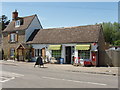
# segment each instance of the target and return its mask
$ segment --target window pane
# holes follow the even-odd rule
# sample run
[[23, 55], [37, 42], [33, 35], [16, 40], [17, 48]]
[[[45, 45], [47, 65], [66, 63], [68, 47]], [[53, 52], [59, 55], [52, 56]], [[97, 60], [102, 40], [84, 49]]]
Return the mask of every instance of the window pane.
[[78, 52], [78, 57], [80, 57], [82, 59], [90, 59], [90, 51], [88, 50], [82, 50], [84, 51], [80, 50]]
[[20, 20], [17, 20], [15, 23], [15, 27], [19, 27], [20, 25]]
[[15, 34], [10, 34], [10, 40], [11, 42], [15, 42]]
[[55, 57], [57, 59], [61, 57], [61, 50], [52, 50], [52, 57]]

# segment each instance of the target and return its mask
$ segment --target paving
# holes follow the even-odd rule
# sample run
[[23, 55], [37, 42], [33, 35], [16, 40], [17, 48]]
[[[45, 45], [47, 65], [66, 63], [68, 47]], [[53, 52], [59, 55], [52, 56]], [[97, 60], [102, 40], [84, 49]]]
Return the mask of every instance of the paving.
[[[61, 70], [71, 72], [80, 72], [85, 73], [98, 74], [113, 75], [119, 75], [118, 71], [118, 67], [89, 67], [75, 66], [68, 64], [45, 64], [45, 67], [48, 67], [53, 70]], [[0, 61], [0, 63], [7, 65], [11, 65], [15, 66], [23, 64], [21, 65], [28, 65], [29, 67], [33, 67], [34, 66], [34, 62], [21, 62], [10, 60], [6, 61]]]

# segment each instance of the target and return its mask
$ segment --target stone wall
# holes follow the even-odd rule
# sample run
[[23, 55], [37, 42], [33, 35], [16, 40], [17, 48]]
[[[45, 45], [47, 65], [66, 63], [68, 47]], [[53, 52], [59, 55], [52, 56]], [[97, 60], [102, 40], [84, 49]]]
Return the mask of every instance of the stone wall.
[[119, 67], [120, 67], [120, 60], [119, 62], [120, 58], [120, 50], [106, 50], [105, 56], [105, 60], [108, 66]]
[[16, 34], [18, 34], [18, 41], [14, 43], [10, 43], [9, 41], [8, 34], [10, 33], [4, 33], [3, 36], [3, 47], [2, 47], [4, 52], [4, 56], [8, 59], [10, 59], [10, 48], [12, 48], [16, 49], [18, 46], [19, 45], [21, 44], [19, 43], [25, 43], [25, 37], [24, 33], [26, 33], [24, 31], [20, 31]]

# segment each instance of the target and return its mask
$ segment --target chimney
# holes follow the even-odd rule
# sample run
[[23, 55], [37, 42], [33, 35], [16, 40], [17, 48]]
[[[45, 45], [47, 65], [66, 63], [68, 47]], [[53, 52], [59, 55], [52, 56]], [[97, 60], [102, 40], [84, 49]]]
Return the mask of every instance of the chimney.
[[12, 11], [12, 20], [16, 20], [18, 17], [18, 13], [16, 9], [13, 13]]

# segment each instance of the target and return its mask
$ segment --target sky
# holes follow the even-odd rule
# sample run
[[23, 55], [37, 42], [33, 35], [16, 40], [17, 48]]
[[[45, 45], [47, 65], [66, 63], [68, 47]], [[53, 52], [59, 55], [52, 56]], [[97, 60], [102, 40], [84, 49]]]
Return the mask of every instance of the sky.
[[11, 15], [14, 10], [17, 9], [20, 17], [28, 16], [32, 15], [37, 14], [38, 17], [44, 29], [45, 28], [52, 28], [67, 27], [76, 26], [89, 25], [104, 22], [118, 22], [118, 2], [2, 2], [2, 14], [6, 15], [10, 20], [12, 19]]

